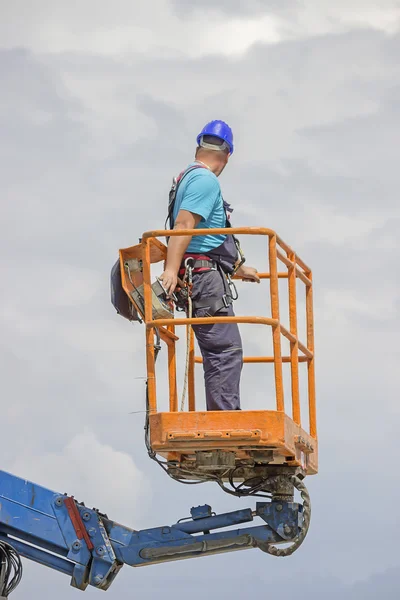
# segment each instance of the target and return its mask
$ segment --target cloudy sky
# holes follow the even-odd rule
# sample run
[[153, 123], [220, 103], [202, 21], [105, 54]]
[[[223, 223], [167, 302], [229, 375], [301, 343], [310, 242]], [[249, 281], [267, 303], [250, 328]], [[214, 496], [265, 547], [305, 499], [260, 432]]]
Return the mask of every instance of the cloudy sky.
[[[398, 259], [400, 230], [398, 144], [400, 129], [400, 2], [393, 0], [227, 0], [73, 1], [49, 0], [0, 0], [0, 45], [1, 327], [2, 469], [78, 498], [136, 529], [170, 524], [187, 515], [191, 506], [208, 502], [218, 512], [252, 505], [226, 496], [211, 485], [188, 487], [172, 482], [146, 457], [143, 440], [144, 378], [144, 335], [141, 326], [131, 326], [116, 315], [109, 301], [109, 271], [120, 247], [134, 245], [144, 230], [162, 227], [170, 179], [191, 160], [198, 131], [209, 119], [224, 118], [234, 129], [236, 150], [221, 180], [225, 197], [234, 205], [234, 225], [263, 225], [274, 229], [313, 267], [315, 284], [318, 420], [320, 444], [320, 474], [308, 481], [313, 503], [312, 528], [302, 550], [284, 561], [253, 551], [134, 570], [125, 567], [108, 593], [108, 598], [196, 600], [208, 595], [239, 600], [248, 595], [354, 600], [395, 599], [400, 585], [398, 475], [400, 292]], [[67, 600], [78, 597], [65, 576], [25, 562], [25, 577], [14, 599]], [[271, 379], [258, 364], [245, 369], [242, 388], [242, 408], [260, 407], [272, 399], [263, 382]], [[267, 287], [259, 286], [256, 299], [246, 287], [236, 305], [237, 313], [265, 311]], [[249, 264], [265, 267], [265, 246], [254, 239], [243, 241]], [[243, 327], [246, 352], [264, 351], [270, 337]]]

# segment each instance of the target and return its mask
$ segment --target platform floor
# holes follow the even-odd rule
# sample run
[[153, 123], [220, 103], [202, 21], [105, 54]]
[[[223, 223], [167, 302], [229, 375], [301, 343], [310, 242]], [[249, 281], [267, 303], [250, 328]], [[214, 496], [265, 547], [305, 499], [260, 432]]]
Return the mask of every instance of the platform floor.
[[316, 474], [318, 470], [318, 447], [317, 440], [313, 438], [287, 415], [281, 412], [257, 410], [258, 411], [216, 411], [194, 412], [175, 412], [155, 413], [150, 415], [150, 435], [151, 445], [154, 451], [165, 458], [179, 460], [181, 456], [193, 455], [197, 451], [219, 450], [235, 451], [238, 459], [249, 458], [254, 451], [273, 450], [273, 459], [270, 464], [284, 464], [303, 467], [307, 475]]

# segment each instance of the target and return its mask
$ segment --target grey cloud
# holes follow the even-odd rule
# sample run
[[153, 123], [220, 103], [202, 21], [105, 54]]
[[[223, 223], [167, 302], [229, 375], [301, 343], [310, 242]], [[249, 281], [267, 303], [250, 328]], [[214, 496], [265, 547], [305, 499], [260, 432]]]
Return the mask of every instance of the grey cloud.
[[240, 16], [238, 17], [251, 16], [263, 14], [278, 14], [288, 10], [295, 10], [300, 3], [295, 0], [227, 0], [223, 0], [217, 3], [212, 0], [203, 0], [200, 7], [197, 2], [182, 0], [172, 0], [172, 4], [176, 7], [176, 12], [183, 20], [185, 15], [193, 11], [208, 9], [212, 9], [213, 12], [220, 12], [226, 14], [227, 17]]
[[[151, 577], [151, 569], [132, 569], [124, 568], [108, 593], [112, 597], [118, 598], [128, 590], [134, 588], [136, 593], [146, 600], [156, 599], [161, 594], [183, 600], [186, 596], [185, 588], [190, 587], [192, 600], [201, 600], [206, 593], [212, 596], [222, 593], [228, 589], [231, 600], [242, 600], [244, 587], [250, 593], [255, 593], [261, 583], [258, 573], [243, 570], [238, 562], [236, 570], [231, 570], [222, 583], [218, 572], [209, 573], [210, 559], [202, 559], [202, 574], [193, 568], [195, 561], [187, 561], [178, 583], [176, 576], [172, 576], [167, 565], [152, 567], [159, 570], [159, 578]], [[366, 581], [345, 585], [336, 577], [328, 577], [316, 574], [312, 577], [304, 576], [300, 572], [296, 578], [286, 575], [283, 580], [277, 580], [271, 573], [266, 583], [270, 590], [277, 589], [282, 600], [290, 600], [295, 596], [301, 595], [313, 600], [318, 600], [322, 597], [327, 600], [335, 600], [339, 597], [345, 600], [373, 600], [383, 594], [386, 600], [397, 600], [398, 587], [400, 583], [398, 569], [393, 568], [369, 577]], [[71, 598], [78, 593], [65, 587], [66, 579], [64, 575], [48, 572], [47, 581], [49, 585], [44, 588], [41, 597], [45, 600], [52, 600], [51, 589], [56, 589], [60, 600]], [[43, 574], [37, 565], [30, 565], [26, 572], [26, 579], [21, 586], [21, 592], [26, 593], [32, 589], [28, 585], [34, 586], [37, 578]], [[222, 562], [219, 556], [213, 559]], [[258, 551], [250, 551], [252, 556]]]
[[[1, 96], [3, 221], [1, 278], [2, 314], [2, 392], [12, 406], [6, 411], [3, 438], [7, 466], [13, 463], [13, 454], [61, 451], [71, 436], [89, 423], [100, 441], [130, 454], [151, 481], [151, 495], [141, 495], [145, 517], [132, 515], [132, 527], [169, 524], [188, 514], [190, 506], [210, 502], [218, 513], [248, 505], [225, 496], [210, 485], [189, 489], [169, 480], [147, 457], [143, 445], [143, 415], [126, 415], [143, 407], [143, 372], [143, 328], [129, 326], [114, 314], [108, 295], [108, 274], [118, 248], [135, 243], [143, 230], [162, 226], [170, 180], [192, 157], [197, 128], [216, 113], [234, 126], [238, 148], [221, 179], [226, 198], [234, 204], [234, 224], [264, 224], [277, 230], [315, 270], [318, 396], [322, 473], [310, 481], [314, 513], [311, 533], [302, 550], [287, 562], [275, 561], [257, 551], [138, 570], [125, 569], [108, 594], [113, 599], [134, 591], [142, 598], [156, 598], [162, 589], [175, 598], [208, 594], [242, 598], [244, 593], [303, 594], [310, 598], [340, 597], [358, 600], [374, 593], [388, 598], [398, 584], [397, 571], [387, 571], [388, 565], [396, 566], [399, 524], [395, 517], [397, 492], [395, 439], [398, 426], [396, 364], [389, 368], [397, 346], [375, 292], [389, 284], [387, 301], [396, 301], [398, 237], [397, 210], [398, 168], [395, 162], [398, 84], [398, 38], [366, 32], [281, 44], [275, 48], [258, 46], [241, 59], [166, 59], [160, 62], [141, 57], [108, 59], [81, 55], [39, 56], [20, 49], [0, 54], [4, 91]], [[64, 577], [30, 565], [20, 593], [65, 598], [76, 596]], [[248, 261], [261, 265], [263, 246], [243, 239]], [[99, 81], [106, 81], [107, 99], [84, 96]], [[382, 327], [348, 299], [353, 295], [381, 318]], [[243, 403], [248, 407], [256, 394], [248, 378], [243, 389]], [[243, 289], [237, 312], [243, 312], [252, 301], [252, 292]], [[129, 132], [114, 137], [122, 112]], [[373, 541], [384, 533], [385, 552]], [[246, 348], [257, 344], [246, 332]], [[131, 499], [119, 497], [121, 512]], [[335, 226], [342, 241], [335, 243]], [[315, 572], [327, 574], [315, 581]], [[367, 219], [365, 231], [358, 226]], [[366, 583], [349, 583], [358, 578]]]

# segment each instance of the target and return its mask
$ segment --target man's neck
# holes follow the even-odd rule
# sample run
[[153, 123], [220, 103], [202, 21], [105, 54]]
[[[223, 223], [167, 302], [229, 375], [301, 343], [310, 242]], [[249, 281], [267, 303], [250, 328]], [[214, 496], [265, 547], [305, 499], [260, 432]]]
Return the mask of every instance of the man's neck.
[[215, 174], [218, 172], [218, 166], [216, 165], [208, 164], [198, 159], [195, 159], [195, 162], [200, 164], [202, 165], [211, 171]]

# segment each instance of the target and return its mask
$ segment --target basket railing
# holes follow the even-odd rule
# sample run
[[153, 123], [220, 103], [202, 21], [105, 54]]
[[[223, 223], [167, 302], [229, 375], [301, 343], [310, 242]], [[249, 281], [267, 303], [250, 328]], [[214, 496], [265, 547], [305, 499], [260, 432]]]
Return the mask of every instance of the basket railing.
[[[290, 363], [291, 404], [291, 417], [296, 424], [301, 426], [299, 363], [307, 363], [307, 392], [309, 432], [312, 437], [317, 438], [316, 417], [314, 348], [313, 287], [311, 269], [272, 229], [253, 227], [181, 230], [180, 230], [157, 230], [144, 233], [141, 239], [142, 249], [144, 309], [144, 320], [146, 328], [146, 353], [149, 412], [153, 413], [157, 412], [156, 378], [154, 338], [156, 328], [162, 328], [165, 334], [163, 338], [168, 347], [169, 408], [172, 413], [178, 411], [178, 403], [175, 346], [176, 342], [175, 327], [195, 324], [230, 323], [263, 325], [271, 328], [273, 352], [271, 356], [244, 356], [243, 363], [270, 363], [274, 365], [274, 373], [276, 404], [276, 411], [285, 412], [285, 405], [282, 363]], [[205, 317], [153, 319], [151, 277], [151, 244], [159, 244], [156, 238], [181, 236], [211, 235], [226, 234], [268, 236], [268, 259], [269, 271], [258, 274], [261, 280], [269, 280], [271, 316], [221, 316]], [[297, 280], [301, 281], [305, 286], [306, 340], [300, 342], [298, 335]], [[188, 411], [195, 411], [194, 364], [202, 362], [202, 358], [194, 355], [194, 340], [192, 335], [191, 341], [188, 379]], [[289, 328], [283, 325], [280, 318], [279, 279], [288, 279]], [[281, 341], [282, 336], [290, 342], [290, 355], [282, 356]], [[282, 264], [281, 271], [277, 266]]]

